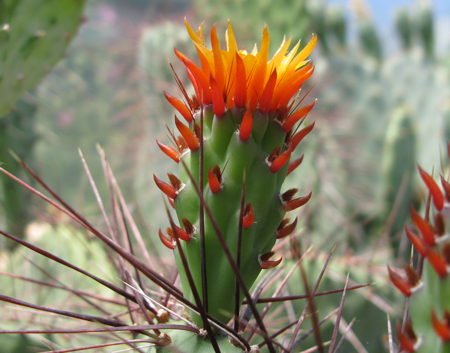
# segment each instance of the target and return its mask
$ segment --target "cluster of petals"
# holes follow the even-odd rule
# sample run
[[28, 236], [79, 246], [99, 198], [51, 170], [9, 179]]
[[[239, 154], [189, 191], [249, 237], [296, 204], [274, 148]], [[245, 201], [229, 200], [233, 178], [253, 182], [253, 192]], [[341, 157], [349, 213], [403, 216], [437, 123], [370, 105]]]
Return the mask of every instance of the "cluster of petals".
[[212, 49], [208, 49], [204, 39], [202, 26], [196, 33], [185, 20], [188, 32], [197, 50], [201, 64], [201, 68], [184, 55], [175, 49], [176, 56], [183, 62], [187, 69], [188, 75], [194, 87], [198, 100], [207, 105], [212, 103], [215, 115], [220, 117], [226, 110], [234, 107], [241, 108], [245, 107], [251, 111], [259, 109], [264, 113], [274, 112], [287, 107], [290, 100], [298, 91], [303, 83], [312, 75], [314, 68], [311, 62], [305, 61], [317, 43], [317, 36], [313, 35], [311, 41], [298, 53], [300, 42], [290, 51], [288, 51], [291, 40], [284, 40], [275, 55], [269, 60], [269, 50], [270, 36], [265, 26], [259, 53], [256, 48], [250, 53], [244, 50], [239, 51], [230, 22], [226, 34], [226, 50], [222, 50], [214, 25], [211, 32], [211, 43]]

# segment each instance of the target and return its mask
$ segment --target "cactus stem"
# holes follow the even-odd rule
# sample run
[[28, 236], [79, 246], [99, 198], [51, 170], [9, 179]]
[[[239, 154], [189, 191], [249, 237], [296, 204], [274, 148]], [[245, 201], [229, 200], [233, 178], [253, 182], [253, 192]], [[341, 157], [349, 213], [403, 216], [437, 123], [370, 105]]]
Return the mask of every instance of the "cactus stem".
[[156, 175], [152, 175], [154, 176], [154, 180], [159, 189], [170, 198], [174, 199], [175, 200], [178, 195], [178, 193], [176, 189], [170, 185], [157, 178]]
[[246, 207], [245, 205], [243, 220], [243, 228], [248, 228], [253, 225], [254, 221], [255, 221], [255, 217], [253, 209], [251, 203], [247, 203]]
[[291, 173], [302, 163], [304, 157], [304, 153], [301, 157], [289, 163], [287, 174], [287, 176]]
[[282, 259], [282, 257], [281, 257], [277, 260], [269, 260], [275, 253], [272, 251], [271, 251], [261, 255], [260, 254], [258, 258], [261, 269], [268, 269], [273, 268], [277, 266], [281, 263]]
[[266, 115], [269, 111], [271, 106], [271, 102], [274, 90], [277, 80], [277, 73], [276, 69], [274, 69], [268, 80], [261, 97], [259, 108], [261, 113]]
[[298, 145], [303, 139], [305, 137], [311, 132], [314, 127], [315, 123], [314, 121], [311, 125], [307, 126], [290, 138], [290, 142], [292, 146], [292, 151], [294, 151]]
[[252, 129], [253, 121], [251, 110], [248, 109], [244, 115], [244, 116], [241, 123], [239, 131], [239, 136], [242, 141], [246, 141], [250, 138]]
[[191, 110], [182, 102], [178, 99], [164, 92], [164, 94], [169, 103], [183, 116], [188, 123], [189, 123], [193, 120], [193, 116]]
[[289, 222], [289, 219], [284, 219], [280, 224], [280, 225], [277, 230], [276, 237], [277, 239], [281, 239], [289, 235], [294, 231], [297, 224], [298, 218], [297, 216], [294, 221], [290, 224], [286, 224]]
[[315, 100], [312, 104], [306, 106], [299, 109], [292, 114], [282, 123], [282, 127], [285, 133], [291, 130], [296, 123], [305, 117], [311, 111], [314, 106], [316, 102]]
[[437, 184], [431, 176], [427, 173], [419, 166], [417, 166], [421, 176], [432, 196], [433, 200], [435, 206], [438, 211], [441, 211], [444, 205], [444, 196]]
[[188, 146], [191, 151], [195, 151], [198, 148], [199, 144], [199, 140], [192, 131], [179, 120], [175, 114], [175, 122], [178, 129], [181, 134], [186, 142]]
[[288, 149], [278, 156], [270, 165], [270, 169], [273, 173], [277, 173], [289, 160], [291, 155], [292, 150], [290, 145], [288, 148]]
[[223, 92], [220, 87], [218, 82], [214, 79], [213, 75], [211, 73], [210, 78], [210, 82], [212, 94], [213, 105], [213, 109], [216, 116], [218, 117], [222, 116], [225, 112], [225, 108], [226, 110], [223, 94]]
[[[450, 327], [448, 322], [444, 319], [444, 321], [440, 321], [437, 317], [435, 312], [432, 308], [431, 313], [431, 319], [433, 327], [434, 330], [439, 337], [445, 342], [446, 342], [450, 341]], [[446, 312], [448, 316], [448, 311], [446, 311]]]
[[419, 230], [422, 235], [424, 240], [428, 245], [433, 246], [436, 244], [434, 233], [430, 225], [417, 213], [413, 207], [410, 208], [411, 215], [413, 222], [415, 225]]
[[181, 154], [172, 147], [164, 144], [156, 140], [157, 143], [161, 150], [169, 157], [177, 163], [179, 163], [179, 155]]
[[[246, 183], [246, 175], [244, 170], [243, 181], [243, 186], [241, 195], [239, 215], [238, 231], [238, 235], [236, 241], [236, 266], [239, 272], [241, 269], [241, 257], [242, 235], [243, 227], [245, 210], [244, 203], [245, 205]], [[234, 327], [235, 331], [239, 331], [239, 322], [238, 317], [239, 319], [240, 299], [240, 291], [239, 282], [237, 276], [235, 278], [235, 307], [234, 305], [235, 312]]]
[[163, 244], [164, 245], [168, 248], [172, 250], [174, 250], [176, 246], [176, 242], [174, 240], [170, 239], [163, 234], [161, 230], [160, 228], [158, 233], [160, 239]]

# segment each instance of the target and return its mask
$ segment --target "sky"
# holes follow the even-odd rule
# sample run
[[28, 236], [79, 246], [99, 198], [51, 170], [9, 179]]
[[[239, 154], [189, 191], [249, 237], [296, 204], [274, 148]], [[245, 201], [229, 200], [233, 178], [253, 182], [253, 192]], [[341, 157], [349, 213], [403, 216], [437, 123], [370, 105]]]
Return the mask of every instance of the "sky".
[[[414, 9], [419, 1], [427, 1], [425, 0], [363, 0], [365, 1], [357, 0], [365, 3], [371, 15], [375, 21], [380, 34], [384, 40], [390, 41], [390, 37], [389, 34], [392, 33], [394, 21], [395, 10], [405, 6]], [[450, 0], [430, 0], [435, 16], [436, 49], [438, 53], [450, 48]], [[356, 0], [327, 0], [328, 4], [337, 4], [342, 5], [346, 8], [349, 9], [353, 8], [352, 4]], [[392, 43], [387, 43], [388, 45], [392, 45]]]

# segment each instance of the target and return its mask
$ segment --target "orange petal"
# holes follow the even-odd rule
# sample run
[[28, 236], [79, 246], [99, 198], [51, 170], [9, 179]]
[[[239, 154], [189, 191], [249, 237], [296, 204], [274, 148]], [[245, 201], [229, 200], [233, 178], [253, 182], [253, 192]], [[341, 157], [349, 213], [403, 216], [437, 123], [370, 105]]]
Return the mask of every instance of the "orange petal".
[[224, 76], [225, 74], [224, 70], [224, 66], [222, 58], [222, 54], [220, 48], [220, 43], [216, 31], [216, 27], [214, 24], [211, 31], [211, 41], [214, 59], [214, 78], [217, 83], [219, 89], [222, 95], [224, 90], [225, 84], [225, 80]]
[[302, 163], [304, 157], [304, 153], [301, 157], [289, 163], [287, 175], [288, 175], [292, 172]]
[[291, 211], [298, 208], [302, 206], [308, 202], [312, 195], [312, 192], [306, 196], [297, 198], [286, 202], [283, 202], [283, 209], [287, 212]]
[[246, 141], [250, 138], [252, 129], [253, 121], [252, 113], [251, 112], [249, 108], [244, 115], [239, 130], [239, 136], [242, 141]]
[[238, 49], [234, 34], [230, 21], [228, 19], [228, 24], [226, 34], [226, 36], [227, 50], [232, 53], [238, 52]]
[[218, 84], [212, 75], [210, 77], [210, 82], [212, 94], [213, 108], [215, 115], [218, 117], [222, 116], [225, 112], [225, 104], [223, 96], [223, 92], [220, 88]]
[[199, 145], [199, 143], [198, 139], [192, 131], [188, 127], [181, 123], [181, 122], [175, 115], [175, 123], [177, 127], [177, 128], [185, 140], [190, 150], [193, 151], [197, 149]]
[[313, 103], [300, 109], [299, 109], [292, 114], [283, 122], [282, 127], [283, 129], [286, 133], [291, 130], [294, 125], [301, 119], [305, 117], [312, 109], [317, 101], [314, 101]]
[[421, 233], [424, 240], [429, 246], [433, 246], [436, 244], [435, 240], [434, 233], [430, 225], [417, 213], [413, 207], [410, 208], [411, 215], [413, 222], [420, 232]]
[[159, 231], [159, 237], [162, 243], [168, 248], [172, 250], [174, 250], [176, 246], [176, 243], [172, 240], [165, 236], [163, 234], [160, 228]]
[[154, 175], [154, 180], [159, 189], [170, 198], [175, 199], [178, 195], [178, 194], [175, 188], [159, 179]]
[[193, 116], [192, 113], [188, 107], [182, 102], [176, 98], [167, 94], [165, 91], [164, 94], [166, 98], [173, 107], [178, 110], [188, 123], [189, 123], [193, 120]]
[[312, 123], [301, 130], [297, 133], [291, 138], [290, 143], [292, 147], [293, 152], [297, 146], [312, 130], [314, 128], [315, 122]]
[[259, 108], [262, 114], [266, 114], [269, 112], [271, 105], [272, 98], [277, 79], [277, 72], [275, 68], [274, 70], [270, 76], [262, 94], [260, 101]]
[[211, 94], [209, 81], [202, 70], [196, 65], [193, 62], [184, 60], [184, 63], [190, 71], [194, 77], [199, 89], [200, 96], [198, 96], [199, 101], [201, 101], [203, 95], [203, 103], [207, 105], [212, 103], [212, 96]]
[[289, 160], [291, 155], [292, 149], [291, 151], [291, 146], [289, 146], [288, 149], [281, 154], [274, 160], [270, 166], [270, 170], [274, 173], [277, 173]]
[[[278, 108], [282, 108], [288, 105], [289, 102], [292, 98], [299, 90], [304, 82], [312, 75], [314, 71], [314, 67], [313, 67], [308, 70], [302, 75], [299, 75], [295, 81], [290, 85], [286, 87], [287, 88], [283, 91], [282, 91], [278, 105]], [[297, 71], [302, 73], [302, 70]], [[305, 67], [306, 68], [309, 66]]]
[[280, 257], [280, 259], [274, 261], [270, 260], [269, 260], [274, 254], [273, 250], [272, 252], [271, 250], [270, 252], [260, 255], [258, 259], [259, 260], [260, 268], [263, 269], [269, 269], [275, 267], [281, 263], [282, 259], [282, 257]]
[[210, 188], [213, 193], [216, 193], [220, 191], [220, 183], [217, 177], [212, 171], [209, 167], [208, 169], [208, 181]]
[[195, 78], [191, 71], [187, 68], [186, 69], [186, 70], [188, 77], [192, 84], [194, 88], [195, 92], [196, 95], [199, 101], [201, 100], [201, 91], [200, 91]]
[[442, 210], [444, 203], [444, 196], [437, 184], [431, 176], [427, 173], [419, 166], [418, 167], [421, 176], [423, 180], [427, 186], [433, 198], [433, 201], [436, 208], [440, 211]]
[[180, 153], [177, 151], [172, 147], [164, 144], [156, 140], [157, 143], [161, 150], [168, 156], [176, 162], [178, 163], [180, 159], [179, 158]]
[[245, 106], [247, 98], [247, 91], [246, 72], [244, 62], [237, 52], [236, 55], [236, 74], [235, 85], [234, 98], [235, 104], [237, 108], [241, 108]]
[[317, 42], [317, 35], [312, 34], [314, 35], [313, 36], [309, 43], [304, 47], [292, 61], [286, 71], [286, 75], [291, 75], [298, 67], [298, 65], [308, 57], [314, 48]]

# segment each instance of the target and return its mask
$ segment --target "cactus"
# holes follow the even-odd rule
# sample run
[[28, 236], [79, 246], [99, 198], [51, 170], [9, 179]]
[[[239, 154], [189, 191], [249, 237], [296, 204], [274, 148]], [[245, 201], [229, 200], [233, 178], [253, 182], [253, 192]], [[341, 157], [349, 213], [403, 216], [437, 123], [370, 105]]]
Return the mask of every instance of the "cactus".
[[[443, 193], [433, 178], [422, 169], [418, 167], [421, 176], [430, 193], [425, 217], [421, 217], [415, 209], [411, 208], [412, 221], [419, 232], [415, 232], [409, 227], [405, 226], [405, 230], [408, 237], [419, 257], [416, 270], [412, 265], [405, 265], [405, 277], [388, 267], [390, 278], [392, 282], [408, 300], [408, 314], [403, 325], [397, 324], [397, 334], [400, 347], [406, 352], [450, 352], [450, 304], [448, 295], [450, 288], [449, 274], [450, 264], [450, 246], [448, 230], [448, 218], [450, 207], [450, 184], [441, 174], [441, 182], [444, 189]], [[430, 214], [430, 205], [434, 209]]]
[[75, 34], [82, 21], [82, 13], [86, 0], [54, 0], [46, 1], [20, 0], [3, 2], [0, 21], [0, 98], [0, 117], [6, 114], [25, 92], [33, 87], [62, 57], [71, 39]]
[[[195, 284], [209, 313], [226, 324], [233, 317], [235, 302], [241, 303], [242, 293], [236, 298], [229, 293], [236, 286], [235, 273], [229, 262], [230, 254], [240, 266], [245, 287], [250, 288], [262, 269], [277, 266], [282, 259], [270, 260], [274, 254], [271, 250], [276, 240], [276, 234], [289, 224], [283, 221], [285, 213], [306, 204], [311, 195], [295, 198], [296, 189], [280, 192], [287, 173], [298, 165], [297, 161], [288, 162], [292, 152], [313, 127], [313, 123], [295, 133], [297, 123], [303, 120], [314, 105], [289, 104], [290, 100], [314, 71], [312, 64], [304, 61], [313, 49], [317, 40], [315, 36], [294, 58], [298, 45], [287, 58], [288, 42], [282, 44], [277, 55], [267, 63], [269, 46], [269, 34], [265, 28], [260, 52], [251, 54], [238, 50], [231, 26], [228, 27], [227, 51], [221, 52], [215, 28], [211, 31], [212, 52], [205, 48], [202, 29], [196, 34], [186, 22], [189, 33], [197, 48], [202, 64], [202, 70], [176, 49], [177, 56], [186, 66], [196, 92], [192, 99], [185, 93], [186, 104], [166, 93], [166, 97], [190, 125], [185, 125], [175, 116], [175, 123], [182, 137], [173, 137], [176, 149], [158, 141], [160, 148], [177, 163], [181, 161], [180, 179], [169, 173], [170, 185], [155, 177], [156, 184], [174, 203], [181, 228], [177, 228], [178, 235], [183, 241], [176, 251], [177, 260], [185, 296], [193, 302], [195, 297], [181, 261], [184, 253]], [[171, 249], [175, 248], [176, 231], [169, 228], [169, 239], [160, 231], [161, 240]], [[208, 217], [204, 221], [198, 211], [207, 205]], [[195, 315], [190, 318], [200, 326], [203, 321]], [[222, 249], [224, 240], [229, 249], [227, 253]]]

